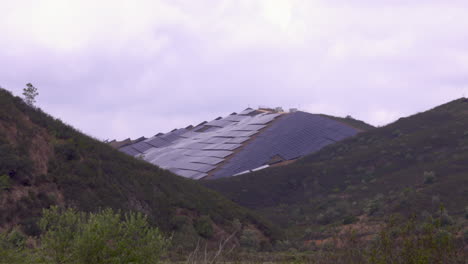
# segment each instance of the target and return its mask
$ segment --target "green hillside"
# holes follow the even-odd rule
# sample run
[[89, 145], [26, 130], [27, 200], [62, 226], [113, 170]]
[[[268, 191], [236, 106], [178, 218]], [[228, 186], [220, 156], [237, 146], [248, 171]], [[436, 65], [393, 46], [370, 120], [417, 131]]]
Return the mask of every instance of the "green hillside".
[[360, 120], [354, 118], [350, 116], [344, 117], [338, 117], [324, 114], [320, 114], [323, 116], [346, 124], [362, 131], [366, 131], [372, 129], [376, 128], [375, 127]]
[[265, 235], [266, 242], [274, 240], [277, 234], [270, 224], [215, 192], [202, 186], [197, 182], [178, 177], [167, 171], [119, 152], [110, 146], [83, 134], [40, 110], [27, 106], [20, 97], [15, 97], [5, 89], [0, 89], [0, 231], [18, 225], [29, 236], [37, 236], [40, 232], [36, 224], [42, 209], [55, 205], [66, 207], [70, 206], [82, 211], [91, 212], [99, 209], [110, 208], [125, 211], [136, 211], [146, 213], [151, 224], [157, 226], [169, 235], [174, 232], [173, 245], [191, 247], [201, 237], [210, 241], [216, 241], [232, 233], [240, 221], [244, 228], [256, 229]]
[[377, 225], [396, 213], [408, 217], [415, 214], [418, 218], [443, 216], [453, 222], [467, 227], [468, 207], [468, 99], [462, 98], [423, 113], [401, 119], [387, 126], [373, 129], [327, 147], [288, 166], [267, 169], [240, 176], [204, 182], [205, 185], [224, 194], [237, 203], [256, 210], [274, 222], [289, 230], [289, 236], [304, 240], [324, 238], [327, 228], [349, 224], [370, 226]]

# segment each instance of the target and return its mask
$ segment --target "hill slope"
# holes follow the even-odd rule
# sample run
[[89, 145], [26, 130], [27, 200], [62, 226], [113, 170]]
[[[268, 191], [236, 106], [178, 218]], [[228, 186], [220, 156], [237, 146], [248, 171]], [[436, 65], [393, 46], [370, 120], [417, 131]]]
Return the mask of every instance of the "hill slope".
[[354, 222], [361, 219], [383, 220], [391, 214], [398, 213], [405, 215], [426, 213], [433, 214], [440, 210], [440, 205], [444, 206], [453, 218], [463, 219], [464, 209], [468, 204], [468, 99], [462, 98], [423, 113], [399, 120], [387, 126], [364, 132], [338, 143], [329, 146], [314, 154], [307, 156], [295, 163], [284, 167], [272, 168], [236, 177], [205, 182], [204, 185], [219, 191], [240, 204], [257, 210], [273, 221], [285, 227], [300, 230], [304, 239], [312, 238], [303, 229], [316, 230], [325, 225]]
[[12, 96], [7, 90], [0, 89], [0, 229], [19, 224], [28, 235], [37, 235], [39, 231], [35, 223], [42, 209], [51, 205], [72, 206], [84, 211], [95, 211], [100, 208], [108, 207], [125, 211], [141, 211], [148, 215], [150, 222], [167, 232], [176, 231], [175, 243], [191, 241], [196, 241], [197, 234], [209, 239], [215, 240], [233, 231], [235, 219], [239, 220], [243, 225], [259, 229], [270, 239], [276, 235], [269, 223], [262, 220], [251, 213], [214, 192], [193, 181], [176, 176], [167, 171], [119, 152], [108, 145], [82, 134], [71, 127], [37, 109], [29, 107], [20, 98]]

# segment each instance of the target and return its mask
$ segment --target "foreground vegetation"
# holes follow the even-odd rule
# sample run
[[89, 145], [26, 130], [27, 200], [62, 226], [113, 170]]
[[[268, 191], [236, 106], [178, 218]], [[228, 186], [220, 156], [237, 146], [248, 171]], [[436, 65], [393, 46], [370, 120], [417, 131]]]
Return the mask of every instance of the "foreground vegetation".
[[157, 228], [150, 227], [145, 216], [140, 213], [128, 213], [124, 214], [108, 209], [95, 213], [85, 213], [70, 209], [53, 208], [44, 211], [39, 223], [42, 232], [39, 237], [29, 239], [15, 228], [4, 234], [0, 233], [0, 263], [4, 264], [28, 263], [49, 264], [126, 263], [140, 264], [181, 262], [192, 263], [218, 263], [222, 262], [239, 263], [260, 263], [264, 262], [287, 263], [355, 263], [384, 264], [388, 263], [399, 264], [445, 263], [449, 264], [466, 263], [466, 248], [468, 244], [468, 232], [463, 237], [459, 237], [459, 229], [448, 226], [443, 217], [421, 219], [413, 218], [406, 219], [400, 216], [392, 216], [376, 235], [367, 240], [358, 237], [356, 231], [351, 229], [342, 234], [336, 233], [334, 237], [325, 243], [318, 245], [312, 250], [301, 252], [290, 249], [281, 249], [281, 245], [266, 251], [258, 252], [253, 238], [244, 238], [239, 246], [226, 247], [227, 240], [221, 241], [219, 250], [213, 251], [199, 245], [189, 254], [172, 258], [166, 254], [171, 241], [163, 236]]
[[[139, 263], [143, 264], [158, 263], [161, 257], [166, 251], [170, 241], [165, 239], [157, 228], [150, 227], [145, 216], [140, 213], [129, 213], [123, 214], [109, 209], [96, 213], [82, 213], [72, 209], [62, 210], [57, 207], [53, 207], [49, 210], [45, 210], [39, 224], [41, 228], [41, 234], [37, 241], [28, 241], [25, 236], [15, 229], [6, 234], [2, 234], [0, 238], [0, 263], [30, 263], [83, 264], [92, 263], [96, 264], [105, 263]], [[39, 243], [35, 247], [32, 243]]]

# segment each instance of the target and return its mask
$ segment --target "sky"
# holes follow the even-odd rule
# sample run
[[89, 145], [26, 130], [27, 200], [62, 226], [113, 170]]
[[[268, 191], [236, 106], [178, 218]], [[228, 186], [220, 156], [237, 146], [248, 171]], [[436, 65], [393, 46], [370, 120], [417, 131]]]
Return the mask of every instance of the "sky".
[[380, 0], [84, 0], [0, 0], [0, 86], [20, 96], [27, 82], [38, 88], [37, 106], [87, 134], [102, 140], [147, 137], [236, 112], [261, 106], [296, 108], [304, 111], [342, 116], [349, 115], [377, 126], [385, 125], [398, 119], [468, 95], [468, 1], [464, 0]]

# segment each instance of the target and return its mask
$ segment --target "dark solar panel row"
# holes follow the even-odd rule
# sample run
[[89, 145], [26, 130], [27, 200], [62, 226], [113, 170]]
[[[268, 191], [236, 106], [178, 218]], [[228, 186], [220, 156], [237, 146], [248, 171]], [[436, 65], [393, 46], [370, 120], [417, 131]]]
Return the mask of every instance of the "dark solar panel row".
[[267, 126], [265, 125], [258, 125], [246, 124], [244, 125], [240, 125], [234, 128], [233, 130], [236, 131], [256, 131], [260, 130], [265, 127]]
[[237, 122], [241, 121], [247, 117], [248, 116], [236, 115], [231, 115], [223, 119], [224, 120], [228, 121]]
[[153, 146], [143, 141], [136, 143], [132, 145], [131, 146], [135, 149], [142, 153], [149, 149], [153, 147]]
[[188, 157], [187, 160], [192, 163], [202, 163], [204, 164], [215, 165], [220, 163], [225, 160], [223, 158], [209, 157]]
[[208, 126], [223, 127], [225, 127], [232, 124], [232, 122], [228, 121], [226, 121], [223, 119], [219, 120], [215, 120], [211, 121], [204, 125]]
[[129, 155], [135, 156], [141, 154], [141, 152], [140, 152], [135, 149], [130, 145], [128, 146], [126, 146], [119, 149], [121, 151]]
[[159, 137], [155, 137], [150, 139], [149, 139], [146, 141], [145, 142], [153, 146], [154, 147], [159, 148], [164, 147], [170, 144], [171, 143]]
[[256, 111], [256, 110], [249, 108], [246, 109], [238, 114], [241, 115], [247, 115], [251, 114], [251, 113]]
[[237, 138], [233, 138], [227, 139], [226, 143], [231, 143], [229, 144], [235, 143], [240, 144], [250, 139], [249, 137], [235, 137]]
[[220, 143], [222, 144], [210, 144], [207, 146], [202, 149], [204, 150], [234, 150], [240, 147], [242, 145], [240, 144], [226, 144]]

